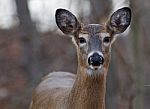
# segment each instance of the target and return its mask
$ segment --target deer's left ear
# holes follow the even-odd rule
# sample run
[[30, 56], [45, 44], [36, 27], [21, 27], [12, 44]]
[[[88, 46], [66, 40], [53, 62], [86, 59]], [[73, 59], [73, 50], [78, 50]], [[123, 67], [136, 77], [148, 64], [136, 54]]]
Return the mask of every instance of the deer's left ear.
[[131, 9], [127, 7], [125, 7], [120, 9], [119, 9], [112, 14], [108, 22], [107, 21], [107, 26], [109, 30], [113, 32], [114, 34], [118, 34], [124, 32], [130, 24], [131, 20]]

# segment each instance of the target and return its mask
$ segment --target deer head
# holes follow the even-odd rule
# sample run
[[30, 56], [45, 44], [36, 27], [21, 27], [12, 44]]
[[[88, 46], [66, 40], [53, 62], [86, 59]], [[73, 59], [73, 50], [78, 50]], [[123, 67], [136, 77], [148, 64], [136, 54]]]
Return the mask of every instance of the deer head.
[[114, 41], [114, 35], [117, 34], [124, 32], [130, 24], [131, 18], [131, 11], [128, 7], [124, 7], [114, 12], [111, 16], [107, 21], [106, 23], [102, 24], [85, 24], [79, 23], [79, 22], [75, 16], [70, 12], [64, 9], [57, 9], [55, 17], [56, 17], [56, 21], [57, 25], [63, 33], [67, 34], [68, 35], [72, 35], [72, 38], [75, 45], [76, 45], [78, 57], [78, 63], [80, 68], [84, 69], [84, 70], [87, 74], [88, 75], [103, 74], [101, 73], [107, 72], [108, 67], [110, 59], [111, 46]]

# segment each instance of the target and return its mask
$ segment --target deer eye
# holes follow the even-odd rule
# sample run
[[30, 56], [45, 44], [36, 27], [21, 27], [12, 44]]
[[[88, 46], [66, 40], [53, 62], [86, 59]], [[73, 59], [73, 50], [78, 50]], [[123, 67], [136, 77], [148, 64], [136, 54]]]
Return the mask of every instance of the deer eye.
[[86, 43], [86, 39], [82, 37], [80, 37], [79, 40], [80, 43], [82, 44]]
[[109, 37], [105, 37], [103, 40], [104, 43], [109, 43], [111, 40], [111, 38]]

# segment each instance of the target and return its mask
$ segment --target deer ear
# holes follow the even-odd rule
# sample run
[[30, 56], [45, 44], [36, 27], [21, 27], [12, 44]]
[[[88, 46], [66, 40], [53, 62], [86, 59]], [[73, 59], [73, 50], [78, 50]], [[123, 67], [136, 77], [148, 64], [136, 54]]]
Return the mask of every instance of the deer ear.
[[59, 28], [63, 33], [72, 35], [73, 34], [79, 30], [80, 26], [80, 25], [77, 19], [72, 13], [67, 10], [63, 9], [57, 9], [55, 15], [55, 17], [56, 23]]
[[116, 34], [124, 32], [130, 24], [131, 20], [131, 9], [127, 7], [126, 7], [119, 9], [112, 14], [110, 18], [110, 20], [109, 20], [107, 25], [109, 30]]

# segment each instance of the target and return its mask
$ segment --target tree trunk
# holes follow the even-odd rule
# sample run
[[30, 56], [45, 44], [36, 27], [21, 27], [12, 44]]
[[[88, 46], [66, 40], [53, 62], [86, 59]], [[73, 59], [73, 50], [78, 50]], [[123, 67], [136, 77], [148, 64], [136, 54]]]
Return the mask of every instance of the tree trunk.
[[147, 20], [150, 16], [150, 15], [145, 13], [145, 12], [149, 12], [150, 10], [149, 6], [144, 6], [147, 4], [149, 4], [149, 1], [147, 0], [144, 1], [138, 0], [137, 1], [131, 0], [131, 6], [133, 11], [133, 15], [132, 26], [131, 25], [132, 30], [132, 34], [133, 40], [132, 38], [133, 43], [134, 67], [134, 74], [135, 86], [134, 84], [135, 92], [134, 109], [145, 109], [144, 106], [144, 89], [145, 91], [144, 82], [144, 76], [143, 76], [145, 72], [146, 66], [146, 64], [148, 60], [144, 60], [145, 50], [148, 49], [148, 46], [144, 46], [146, 43], [147, 45], [150, 40], [149, 39], [145, 40], [143, 39], [150, 36], [149, 35], [148, 33], [146, 36], [145, 31], [150, 33], [149, 30], [149, 20], [147, 23]]
[[108, 17], [110, 12], [111, 4], [110, 0], [90, 0], [91, 7], [90, 22], [92, 23], [96, 23], [105, 22], [106, 21]]
[[[15, 0], [16, 2], [17, 12], [20, 23], [19, 28], [21, 34], [20, 35], [22, 51], [21, 59], [20, 63], [23, 70], [24, 71], [27, 73], [28, 78], [30, 82], [30, 84], [34, 84], [38, 79], [38, 75], [40, 79], [40, 77], [38, 72], [40, 71], [40, 66], [38, 60], [39, 62], [39, 48], [40, 44], [39, 39], [39, 34], [30, 16], [30, 13], [28, 7], [28, 0]], [[36, 77], [36, 78], [34, 77], [35, 75]]]

